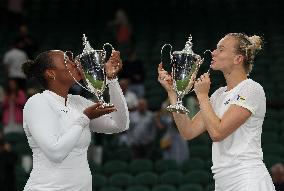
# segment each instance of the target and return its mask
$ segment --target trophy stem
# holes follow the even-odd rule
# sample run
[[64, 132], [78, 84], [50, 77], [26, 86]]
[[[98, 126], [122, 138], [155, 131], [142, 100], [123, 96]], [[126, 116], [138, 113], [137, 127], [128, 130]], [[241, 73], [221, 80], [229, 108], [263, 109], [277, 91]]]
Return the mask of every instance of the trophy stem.
[[182, 105], [182, 97], [178, 96], [177, 99], [177, 100], [176, 104], [172, 105], [169, 105], [166, 109], [170, 112], [174, 112], [184, 114], [188, 114], [190, 113], [188, 109]]
[[103, 107], [110, 107], [114, 106], [114, 105], [110, 103], [106, 103], [104, 100], [103, 95], [99, 95], [98, 93], [97, 97], [99, 102], [101, 102]]

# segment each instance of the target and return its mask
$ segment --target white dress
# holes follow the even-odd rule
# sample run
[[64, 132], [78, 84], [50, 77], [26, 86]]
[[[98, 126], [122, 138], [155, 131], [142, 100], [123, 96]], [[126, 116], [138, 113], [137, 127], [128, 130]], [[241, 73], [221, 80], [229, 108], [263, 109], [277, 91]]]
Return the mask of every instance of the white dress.
[[91, 139], [91, 131], [101, 133], [117, 133], [128, 129], [129, 123], [129, 115], [125, 100], [118, 82], [113, 80], [109, 85], [110, 102], [114, 104], [118, 111], [105, 115], [93, 120], [89, 120], [89, 118], [83, 114], [83, 110], [94, 103], [78, 95], [68, 95], [66, 106], [65, 105], [65, 99], [61, 97], [53, 92], [47, 90], [42, 93], [32, 96], [27, 102], [24, 108], [24, 130], [33, 153], [33, 167], [28, 181], [23, 191], [92, 191], [92, 178], [87, 159], [87, 152]]
[[237, 86], [229, 91], [227, 91], [227, 87], [221, 87], [213, 93], [210, 99], [214, 110], [218, 117], [221, 119], [224, 114], [230, 106], [234, 104], [248, 109], [252, 114], [246, 122], [230, 135], [222, 141], [218, 142], [213, 142], [212, 149], [212, 163], [213, 161], [212, 172], [214, 173], [215, 185], [215, 191], [274, 191], [275, 189], [270, 176], [263, 162], [263, 155], [261, 145], [261, 140], [262, 126], [266, 111], [266, 100], [264, 91], [261, 85], [251, 79], [247, 79], [238, 84]]

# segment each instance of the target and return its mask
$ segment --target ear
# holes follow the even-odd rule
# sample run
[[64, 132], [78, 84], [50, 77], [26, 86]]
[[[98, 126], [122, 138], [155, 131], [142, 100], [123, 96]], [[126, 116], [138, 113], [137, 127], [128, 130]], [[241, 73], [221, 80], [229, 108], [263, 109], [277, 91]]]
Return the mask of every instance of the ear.
[[51, 69], [47, 69], [45, 72], [45, 77], [48, 79], [54, 79], [55, 77], [55, 71]]
[[234, 64], [238, 64], [236, 65], [241, 64], [244, 62], [244, 58], [243, 55], [239, 54], [237, 54], [236, 56], [235, 54], [234, 60]]

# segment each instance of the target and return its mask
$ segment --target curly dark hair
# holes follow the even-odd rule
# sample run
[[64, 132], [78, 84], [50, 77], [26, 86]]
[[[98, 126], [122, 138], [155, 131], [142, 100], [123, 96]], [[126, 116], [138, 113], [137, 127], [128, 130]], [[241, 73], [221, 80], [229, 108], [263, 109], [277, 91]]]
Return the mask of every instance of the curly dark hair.
[[50, 53], [52, 52], [50, 51], [46, 51], [41, 53], [35, 58], [34, 62], [33, 60], [29, 60], [22, 65], [22, 69], [28, 79], [33, 79], [39, 82], [39, 83], [43, 88], [47, 88], [48, 84], [46, 79], [45, 78], [44, 73], [47, 69], [54, 68], [54, 65], [53, 60]]

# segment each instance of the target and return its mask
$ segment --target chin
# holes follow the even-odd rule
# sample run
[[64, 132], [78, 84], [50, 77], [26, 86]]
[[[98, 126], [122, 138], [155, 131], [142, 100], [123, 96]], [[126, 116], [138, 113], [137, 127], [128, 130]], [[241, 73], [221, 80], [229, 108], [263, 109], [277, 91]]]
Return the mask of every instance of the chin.
[[218, 69], [214, 66], [216, 65], [212, 65], [209, 67], [213, 70], [217, 70]]

